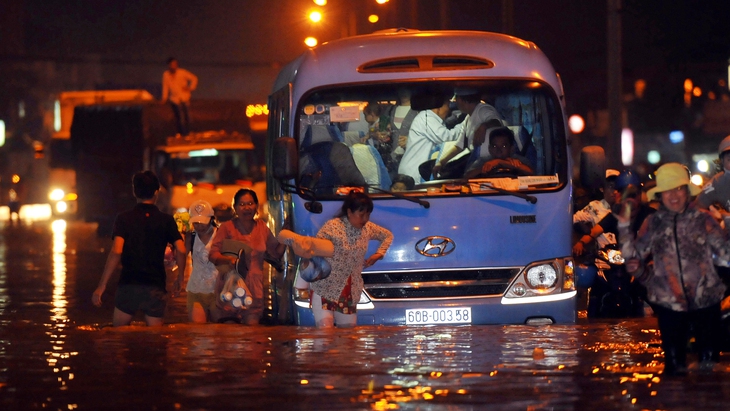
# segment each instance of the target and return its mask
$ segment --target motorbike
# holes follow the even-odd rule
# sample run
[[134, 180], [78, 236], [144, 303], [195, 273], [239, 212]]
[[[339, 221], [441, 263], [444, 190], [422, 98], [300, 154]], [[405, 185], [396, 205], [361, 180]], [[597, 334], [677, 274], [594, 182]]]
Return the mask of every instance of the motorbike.
[[585, 288], [589, 288], [588, 303], [587, 309], [589, 318], [615, 318], [640, 317], [644, 315], [644, 307], [643, 298], [646, 290], [625, 271], [624, 264], [625, 260], [616, 245], [608, 245], [598, 250], [594, 255], [588, 257], [577, 265], [576, 285]]

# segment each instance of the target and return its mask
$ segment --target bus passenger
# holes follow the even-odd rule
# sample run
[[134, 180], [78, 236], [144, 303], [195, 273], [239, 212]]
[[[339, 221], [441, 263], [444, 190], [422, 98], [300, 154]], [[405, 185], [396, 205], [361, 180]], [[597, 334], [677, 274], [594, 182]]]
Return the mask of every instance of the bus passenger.
[[386, 113], [388, 110], [388, 105], [382, 105], [376, 102], [368, 102], [363, 110], [369, 129], [368, 135], [363, 139], [362, 143], [371, 145], [376, 149], [380, 156], [384, 165], [389, 172], [392, 161], [391, 155], [393, 142], [388, 129], [389, 125], [389, 119]]
[[457, 126], [450, 130], [444, 125], [444, 119], [449, 115], [449, 98], [444, 96], [441, 106], [437, 108], [424, 110], [417, 115], [412, 124], [407, 140], [405, 152], [398, 168], [398, 173], [411, 176], [417, 183], [425, 181], [419, 172], [419, 166], [423, 163], [429, 160], [431, 156], [444, 142], [456, 140], [461, 130], [461, 126]]
[[487, 175], [501, 173], [513, 174], [522, 176], [535, 174], [533, 170], [529, 165], [529, 160], [517, 154], [513, 154], [514, 142], [514, 135], [508, 127], [500, 127], [491, 131], [489, 137], [489, 151], [490, 157], [477, 161], [471, 170], [467, 171], [466, 178], [472, 178], [478, 175]]
[[[346, 196], [341, 209], [335, 218], [328, 220], [319, 231], [316, 237], [330, 240], [334, 246], [334, 256], [325, 258], [331, 265], [331, 274], [326, 278], [310, 283], [312, 291], [311, 303], [315, 321], [317, 327], [332, 327], [336, 324], [340, 327], [351, 327], [356, 325], [357, 319], [356, 309], [364, 287], [361, 273], [363, 269], [371, 266], [377, 261], [383, 258], [393, 240], [393, 236], [390, 231], [369, 221], [370, 215], [373, 209], [373, 202], [366, 194], [353, 190]], [[369, 240], [380, 240], [380, 246], [374, 254], [366, 258]]]
[[385, 162], [394, 177], [397, 172], [398, 164], [404, 153], [410, 128], [418, 112], [411, 108], [411, 92], [408, 88], [402, 87], [397, 90], [398, 98], [398, 105], [390, 106], [386, 111], [389, 120], [388, 125], [388, 130], [391, 134], [392, 145], [391, 160]]
[[[479, 155], [479, 150], [485, 139], [484, 129], [479, 127], [484, 124], [489, 124], [488, 128], [493, 127], [498, 127], [503, 125], [499, 113], [490, 105], [482, 102], [478, 90], [467, 88], [456, 88], [455, 93], [456, 103], [459, 110], [467, 115], [463, 123], [464, 124], [456, 144], [449, 149], [448, 152], [444, 153], [434, 166], [433, 171], [433, 175], [438, 178], [454, 178], [461, 177], [470, 164], [478, 159]], [[450, 175], [440, 177], [442, 166], [446, 164], [453, 158], [467, 148], [471, 150], [471, 154], [465, 159], [463, 164]], [[479, 129], [482, 133], [476, 133]]]
[[413, 178], [407, 175], [399, 174], [393, 180], [390, 190], [394, 192], [399, 192], [412, 190], [415, 186], [415, 182]]

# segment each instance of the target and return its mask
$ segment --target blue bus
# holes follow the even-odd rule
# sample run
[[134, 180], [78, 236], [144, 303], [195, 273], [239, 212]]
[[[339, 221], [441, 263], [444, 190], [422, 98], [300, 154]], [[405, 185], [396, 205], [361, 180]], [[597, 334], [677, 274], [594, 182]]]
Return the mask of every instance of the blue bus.
[[[270, 96], [267, 144], [267, 197], [271, 228], [277, 233], [283, 226], [303, 235], [314, 236], [325, 221], [333, 217], [342, 205], [343, 195], [353, 188], [366, 191], [376, 204], [370, 220], [393, 231], [394, 241], [385, 258], [362, 272], [365, 288], [358, 305], [358, 324], [413, 325], [446, 324], [535, 324], [574, 323], [576, 319], [576, 290], [571, 253], [572, 205], [571, 164], [561, 81], [548, 59], [534, 43], [502, 34], [470, 31], [424, 31], [397, 29], [332, 41], [306, 51], [280, 71]], [[529, 175], [508, 169], [463, 168], [465, 164], [483, 164], [490, 161], [489, 138], [483, 143], [458, 145], [459, 128], [467, 129], [462, 115], [451, 102], [461, 89], [498, 114], [497, 128], [510, 129], [512, 154], [530, 165]], [[307, 294], [292, 287], [297, 275], [298, 257], [287, 251], [283, 269], [272, 281], [274, 315], [281, 321], [302, 325], [315, 325]], [[443, 141], [435, 141], [409, 169], [403, 160], [415, 145], [415, 127], [442, 127]], [[451, 168], [452, 175], [430, 174], [430, 167], [456, 146], [456, 153], [442, 168]], [[441, 113], [444, 105], [451, 110], [440, 117], [417, 118], [423, 112]], [[368, 255], [378, 246], [372, 243]]]

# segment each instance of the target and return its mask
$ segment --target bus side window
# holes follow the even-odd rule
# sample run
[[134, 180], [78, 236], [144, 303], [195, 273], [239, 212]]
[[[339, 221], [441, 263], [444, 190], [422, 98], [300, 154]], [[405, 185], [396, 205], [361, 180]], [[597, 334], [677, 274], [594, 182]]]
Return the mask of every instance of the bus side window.
[[337, 141], [339, 142], [343, 141], [343, 137], [339, 129], [333, 125], [307, 125], [302, 137], [301, 144], [300, 146], [302, 150], [317, 143], [326, 142], [333, 142]]
[[300, 157], [300, 184], [314, 190], [316, 194], [333, 194], [337, 187], [342, 185], [363, 186], [367, 183], [357, 167], [348, 147], [343, 143], [339, 142], [325, 141], [303, 148]]

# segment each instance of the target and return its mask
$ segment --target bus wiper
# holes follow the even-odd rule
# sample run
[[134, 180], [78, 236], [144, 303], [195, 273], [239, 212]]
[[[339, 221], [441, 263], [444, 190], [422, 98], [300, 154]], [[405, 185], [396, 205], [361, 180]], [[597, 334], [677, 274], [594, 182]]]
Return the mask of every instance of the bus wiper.
[[413, 197], [405, 196], [399, 193], [386, 190], [376, 186], [369, 185], [367, 188], [376, 190], [376, 191], [391, 195], [396, 198], [401, 199], [419, 204], [426, 209], [430, 209], [430, 203], [417, 197]]
[[[495, 186], [489, 182], [483, 182], [479, 184], [483, 184], [488, 185], [489, 188], [502, 194], [512, 195], [516, 197], [521, 198], [532, 204], [536, 204], [537, 200], [536, 196], [529, 195], [519, 192], [512, 191], [500, 188]], [[464, 179], [463, 179], [449, 181], [450, 184], [468, 185], [470, 180]]]
[[482, 183], [487, 185], [492, 189], [500, 193], [505, 194], [512, 195], [524, 199], [528, 202], [535, 205], [537, 201], [537, 197], [519, 192], [516, 192], [496, 187], [491, 183]]

